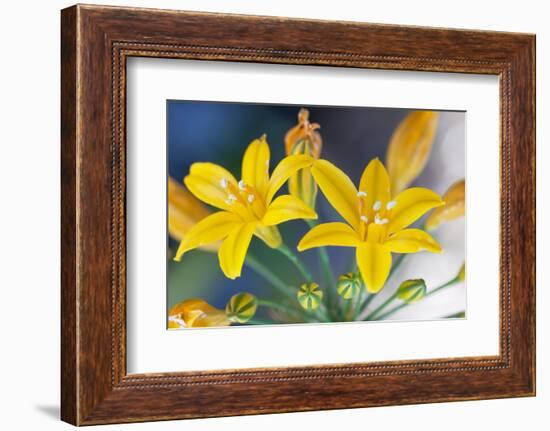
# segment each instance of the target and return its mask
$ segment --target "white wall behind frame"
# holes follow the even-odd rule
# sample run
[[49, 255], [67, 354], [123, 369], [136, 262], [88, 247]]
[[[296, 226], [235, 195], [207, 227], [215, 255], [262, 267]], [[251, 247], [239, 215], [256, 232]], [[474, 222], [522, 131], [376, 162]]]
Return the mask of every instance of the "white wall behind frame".
[[[0, 176], [2, 187], [2, 210], [0, 229], [3, 262], [0, 280], [2, 295], [0, 318], [3, 346], [0, 363], [5, 371], [0, 388], [2, 399], [9, 400], [9, 407], [3, 409], [0, 421], [2, 429], [71, 430], [75, 428], [59, 421], [59, 152], [59, 9], [73, 4], [71, 0], [4, 2], [2, 10], [0, 31], [4, 61], [0, 70], [3, 120], [0, 130]], [[256, 416], [104, 426], [99, 426], [93, 430], [216, 431], [237, 429], [244, 431], [295, 429], [337, 430], [345, 427], [350, 430], [375, 429], [422, 431], [461, 431], [487, 428], [503, 431], [518, 431], [528, 426], [541, 431], [550, 421], [550, 331], [550, 297], [547, 289], [550, 284], [548, 265], [541, 264], [537, 271], [538, 290], [537, 295], [537, 349], [538, 365], [536, 398], [511, 399]], [[397, 0], [384, 2], [285, 0], [101, 0], [102, 4], [331, 19], [340, 19], [381, 23], [527, 32], [537, 32], [537, 114], [540, 119], [550, 118], [550, 32], [547, 3], [539, 0], [498, 0], [487, 1], [471, 0], [443, 3], [439, 0]], [[550, 182], [550, 170], [539, 168], [537, 175], [540, 188], [537, 200], [538, 221], [550, 218], [550, 194], [544, 192]], [[539, 262], [549, 262], [550, 229], [548, 222], [538, 224], [537, 241]], [[539, 121], [537, 128], [538, 142], [550, 142], [550, 128], [547, 121]], [[538, 145], [539, 167], [550, 165], [549, 145]], [[31, 327], [22, 320], [23, 311], [25, 316], [39, 317], [39, 324]]]

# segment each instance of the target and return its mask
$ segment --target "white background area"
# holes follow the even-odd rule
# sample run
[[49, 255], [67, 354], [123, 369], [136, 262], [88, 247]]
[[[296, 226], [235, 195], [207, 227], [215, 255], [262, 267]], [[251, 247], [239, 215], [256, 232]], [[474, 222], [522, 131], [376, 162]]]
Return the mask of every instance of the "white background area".
[[[498, 355], [499, 256], [499, 203], [499, 89], [497, 76], [395, 71], [383, 71], [322, 67], [192, 61], [186, 60], [135, 58], [128, 62], [127, 225], [128, 373], [340, 363], [448, 357]], [[173, 331], [166, 330], [166, 137], [166, 99], [231, 101], [271, 103], [299, 103], [310, 105], [363, 106], [458, 110], [467, 112], [467, 222], [468, 272], [467, 319], [414, 322], [378, 322], [219, 328]], [[447, 255], [426, 255], [423, 264], [435, 265]], [[457, 256], [456, 269], [460, 267], [464, 256]], [[196, 353], [189, 356], [190, 345]], [[442, 315], [451, 312], [442, 307]]]
[[[0, 85], [2, 119], [0, 131], [0, 180], [2, 196], [0, 218], [1, 259], [0, 284], [2, 291], [0, 306], [0, 332], [2, 336], [0, 397], [3, 403], [0, 428], [13, 431], [35, 429], [43, 431], [74, 429], [57, 419], [59, 408], [59, 282], [60, 278], [59, 241], [60, 224], [59, 104], [59, 9], [71, 5], [70, 1], [50, 0], [51, 1], [4, 2], [0, 17], [0, 29], [3, 51]], [[510, 1], [492, 1], [464, 0], [457, 2], [395, 0], [391, 2], [360, 2], [356, 0], [340, 0], [336, 2], [276, 0], [102, 0], [101, 3], [165, 8], [377, 22], [381, 23], [531, 32], [537, 32], [537, 72], [538, 204], [537, 336], [538, 338], [537, 398], [509, 399], [286, 414], [96, 427], [94, 430], [183, 430], [187, 431], [313, 429], [456, 431], [491, 429], [502, 431], [545, 430], [550, 422], [550, 317], [550, 274], [548, 270], [550, 235], [548, 222], [550, 215], [550, 170], [543, 168], [550, 165], [550, 127], [546, 119], [550, 118], [550, 32], [546, 2], [538, 0]]]

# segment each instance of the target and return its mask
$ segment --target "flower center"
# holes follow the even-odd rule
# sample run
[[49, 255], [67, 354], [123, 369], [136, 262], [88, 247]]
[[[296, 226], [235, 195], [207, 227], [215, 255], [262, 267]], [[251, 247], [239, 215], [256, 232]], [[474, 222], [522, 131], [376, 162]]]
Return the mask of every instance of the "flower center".
[[389, 223], [392, 211], [396, 204], [396, 202], [392, 200], [386, 202], [379, 200], [373, 202], [368, 200], [368, 193], [364, 191], [359, 191], [357, 195], [359, 203], [358, 208], [361, 223], [360, 224], [360, 235], [366, 240], [367, 238], [368, 226], [373, 223], [377, 225], [385, 225]]
[[252, 186], [247, 184], [241, 179], [238, 183], [237, 187], [225, 178], [222, 178], [220, 182], [221, 187], [225, 190], [227, 194], [226, 203], [229, 205], [239, 204], [245, 207], [249, 212], [252, 215], [256, 218], [261, 219], [265, 212], [265, 206], [262, 198], [256, 189]]

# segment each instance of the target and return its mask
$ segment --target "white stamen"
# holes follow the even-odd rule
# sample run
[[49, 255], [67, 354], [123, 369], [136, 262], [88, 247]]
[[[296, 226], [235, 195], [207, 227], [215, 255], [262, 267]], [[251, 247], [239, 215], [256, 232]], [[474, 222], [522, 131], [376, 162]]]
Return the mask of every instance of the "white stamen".
[[381, 225], [386, 224], [390, 221], [386, 218], [382, 219], [380, 219], [378, 214], [376, 214], [375, 217], [375, 224]]
[[396, 202], [394, 201], [389, 201], [386, 206], [386, 209], [389, 210], [393, 209], [396, 205]]
[[228, 195], [228, 200], [232, 201], [236, 201], [237, 199], [237, 197], [235, 195], [231, 194]]
[[254, 201], [255, 197], [255, 196], [251, 194], [249, 195], [248, 195], [247, 199], [249, 203], [252, 203]]
[[241, 179], [238, 183], [238, 186], [240, 190], [245, 190], [246, 184], [245, 186], [245, 182]]
[[376, 201], [373, 206], [373, 210], [376, 211], [380, 210], [380, 209], [382, 205], [380, 201]]
[[186, 327], [185, 321], [184, 320], [174, 316], [170, 316], [168, 320], [172, 322], [178, 323], [177, 324], [181, 327]]
[[364, 215], [361, 215], [360, 219], [365, 223], [368, 223], [368, 217]]
[[226, 189], [228, 186], [228, 180], [225, 178], [221, 178], [220, 183], [220, 184], [223, 189]]
[[359, 191], [357, 194], [358, 197], [366, 197], [367, 195], [367, 193], [363, 191]]

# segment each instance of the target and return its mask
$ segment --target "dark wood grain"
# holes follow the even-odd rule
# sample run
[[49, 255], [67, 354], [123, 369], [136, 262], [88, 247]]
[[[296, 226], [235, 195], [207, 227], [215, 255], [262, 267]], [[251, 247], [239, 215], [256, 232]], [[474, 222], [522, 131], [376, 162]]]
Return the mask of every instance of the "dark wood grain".
[[[321, 21], [92, 6], [74, 6], [62, 12], [62, 419], [75, 425], [357, 407], [534, 395], [535, 391], [535, 184], [534, 101], [535, 39], [533, 35]], [[493, 357], [446, 358], [429, 360], [302, 367], [126, 375], [125, 326], [126, 269], [125, 264], [125, 140], [126, 58], [136, 56], [213, 60], [492, 74], [500, 76], [501, 136], [501, 206], [500, 355]]]
[[77, 388], [77, 376], [78, 372], [77, 359], [77, 275], [76, 260], [77, 256], [76, 223], [77, 206], [76, 201], [76, 131], [77, 119], [76, 112], [77, 98], [76, 94], [77, 80], [76, 65], [77, 61], [76, 42], [76, 8], [71, 8], [63, 12], [61, 22], [61, 160], [61, 253], [62, 257], [61, 276], [61, 311], [62, 315], [61, 336], [61, 415], [64, 420], [73, 423], [78, 423], [77, 407], [78, 403]]

